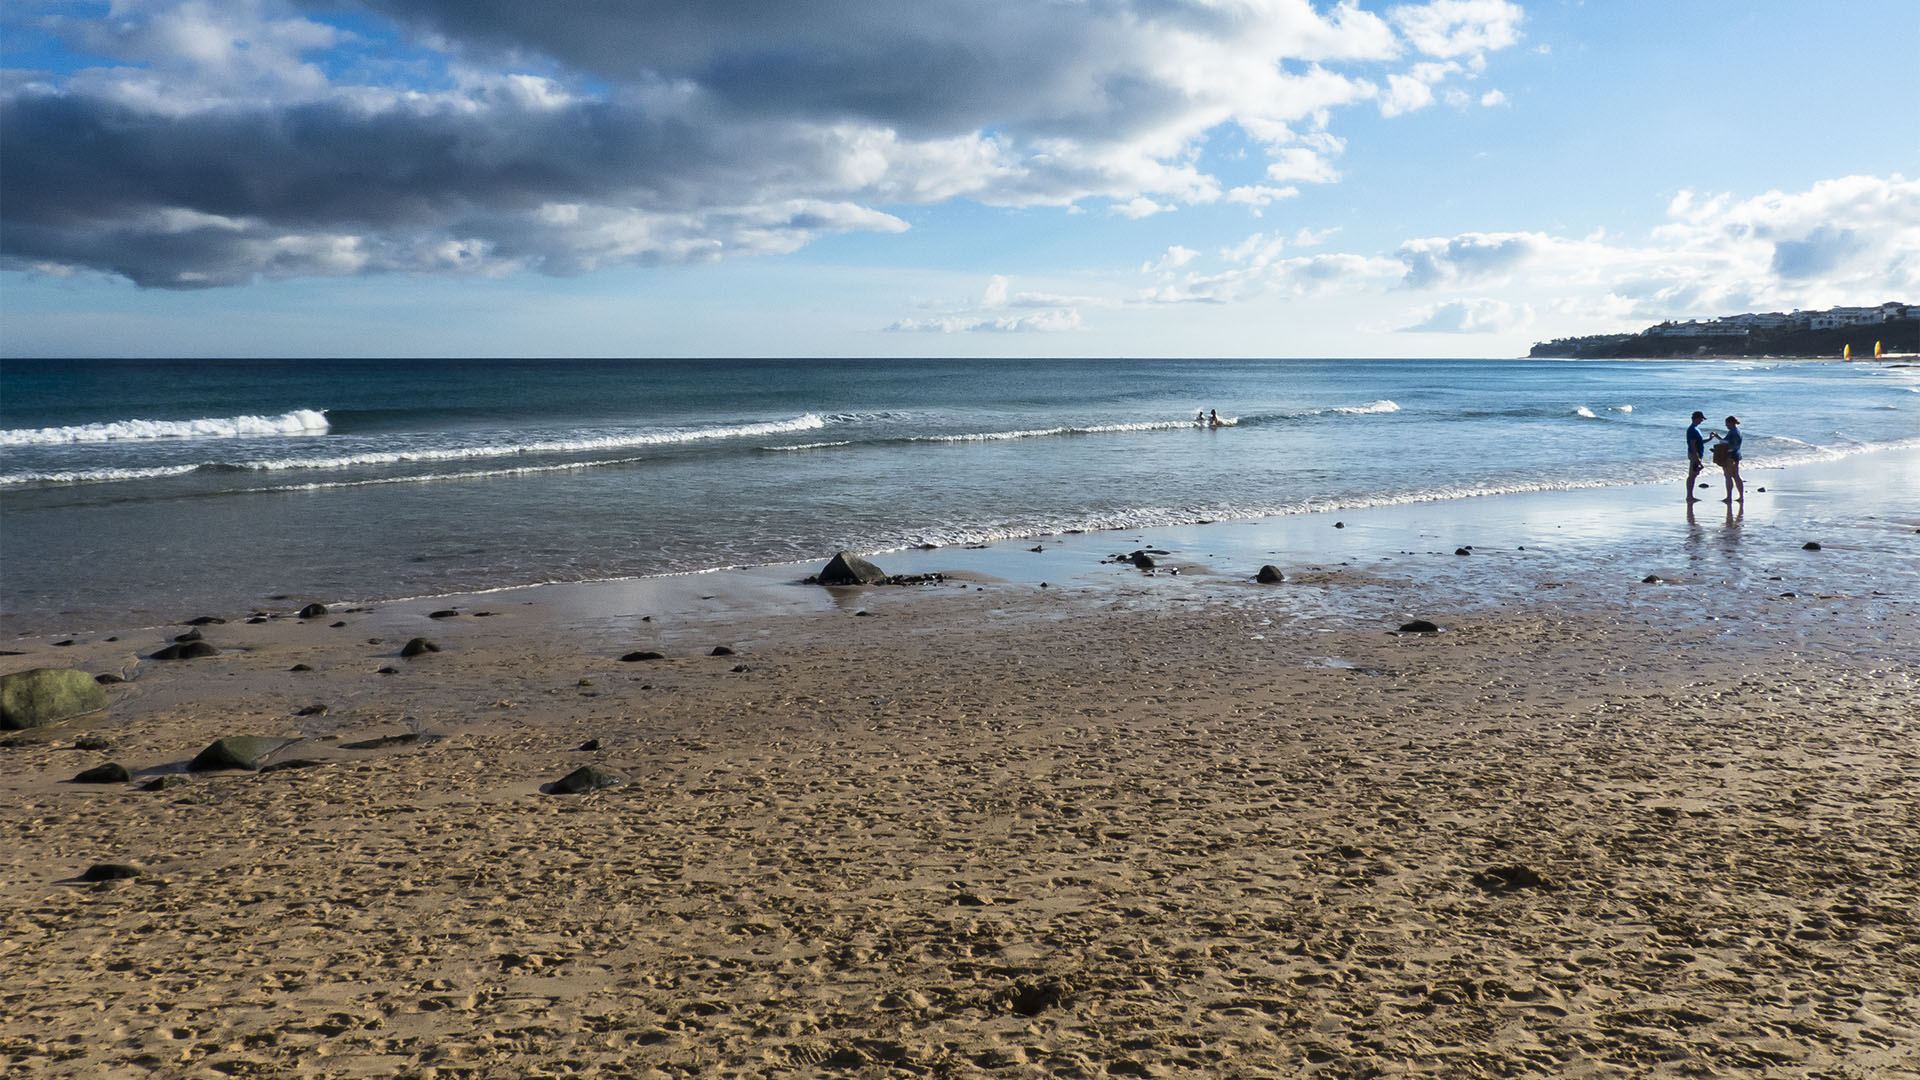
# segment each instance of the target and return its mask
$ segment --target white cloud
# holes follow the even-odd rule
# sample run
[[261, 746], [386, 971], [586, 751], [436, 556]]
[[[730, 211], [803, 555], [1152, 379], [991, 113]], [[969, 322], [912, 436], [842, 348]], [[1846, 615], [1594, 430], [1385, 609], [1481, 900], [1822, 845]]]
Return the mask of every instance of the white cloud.
[[1388, 77], [1388, 92], [1381, 97], [1380, 110], [1383, 116], [1392, 117], [1427, 107], [1433, 103], [1434, 97], [1432, 89], [1428, 84], [1410, 76], [1395, 74]]
[[1667, 206], [1669, 220], [1636, 245], [1597, 229], [1579, 240], [1538, 233], [1474, 233], [1406, 241], [1396, 252], [1405, 269], [1402, 287], [1423, 290], [1500, 287], [1548, 294], [1553, 311], [1652, 322], [1668, 318], [1881, 302], [1920, 294], [1920, 181], [1896, 177], [1853, 176], [1822, 181], [1799, 193], [1774, 191], [1744, 199], [1728, 194], [1679, 193]]
[[1406, 240], [1389, 259], [1356, 253], [1289, 254], [1324, 242], [1334, 231], [1300, 230], [1290, 242], [1278, 233], [1256, 233], [1213, 253], [1220, 266], [1203, 268], [1197, 255], [1174, 268], [1150, 261], [1139, 269], [1157, 278], [1136, 293], [1136, 304], [1231, 304], [1310, 296], [1381, 297], [1418, 291], [1434, 298], [1405, 314], [1400, 330], [1425, 333], [1502, 334], [1532, 326], [1538, 309], [1553, 313], [1557, 328], [1630, 329], [1671, 318], [1881, 302], [1920, 295], [1920, 182], [1895, 177], [1845, 177], [1818, 183], [1805, 191], [1751, 196], [1680, 194], [1668, 205], [1670, 221], [1635, 243], [1598, 228], [1577, 239], [1540, 232], [1478, 232]]
[[1510, 273], [1540, 250], [1551, 247], [1556, 242], [1550, 237], [1536, 233], [1471, 233], [1449, 238], [1426, 238], [1406, 241], [1396, 253], [1406, 265], [1404, 284], [1411, 288], [1427, 288], [1499, 278]]
[[1518, 5], [1507, 0], [1434, 0], [1428, 4], [1397, 7], [1389, 11], [1389, 18], [1416, 49], [1428, 55], [1446, 58], [1482, 53], [1515, 45], [1520, 39], [1519, 26], [1525, 15]]
[[1280, 149], [1274, 153], [1274, 161], [1267, 167], [1266, 174], [1268, 179], [1278, 183], [1296, 182], [1329, 183], [1339, 180], [1339, 175], [1326, 158], [1327, 151], [1318, 147], [1294, 146]]
[[1271, 240], [1266, 246], [1246, 255], [1243, 266], [1212, 274], [1190, 273], [1177, 280], [1141, 290], [1137, 301], [1145, 304], [1236, 303], [1268, 296], [1311, 296], [1337, 292], [1362, 291], [1383, 286], [1403, 270], [1397, 261], [1349, 254], [1329, 254], [1277, 259], [1278, 240]]
[[1110, 213], [1136, 220], [1177, 209], [1174, 205], [1162, 204], [1145, 197], [1137, 197], [1125, 203], [1110, 207]]
[[1008, 291], [1008, 279], [1003, 275], [995, 275], [991, 277], [981, 299], [982, 307], [992, 309], [1006, 306]]
[[[995, 274], [990, 276], [977, 302], [957, 305], [941, 314], [900, 319], [883, 327], [886, 332], [956, 334], [969, 333], [1054, 333], [1079, 329], [1083, 325], [1079, 308], [1084, 306], [1107, 307], [1113, 303], [1100, 297], [1073, 296], [1027, 291], [1013, 292], [1007, 275]], [[1178, 253], [1185, 250], [1177, 247], [1170, 248], [1164, 260], [1182, 260]]]
[[1525, 305], [1516, 305], [1497, 299], [1481, 297], [1451, 300], [1427, 306], [1412, 312], [1413, 323], [1399, 328], [1403, 332], [1452, 333], [1501, 333], [1532, 323], [1533, 310]]
[[1173, 245], [1168, 248], [1160, 258], [1143, 264], [1141, 269], [1143, 273], [1159, 273], [1185, 266], [1199, 255], [1198, 251], [1179, 245]]
[[1229, 202], [1245, 204], [1253, 208], [1255, 215], [1259, 217], [1259, 211], [1274, 201], [1293, 198], [1299, 195], [1299, 188], [1290, 186], [1276, 188], [1262, 185], [1249, 185], [1232, 188], [1228, 191], [1225, 197]]
[[1484, 107], [1496, 107], [1508, 104], [1508, 99], [1504, 92], [1498, 89], [1494, 89], [1483, 93], [1479, 100], [1480, 105]]
[[954, 316], [900, 320], [885, 327], [886, 332], [956, 334], [969, 333], [1052, 333], [1070, 331], [1081, 327], [1080, 313], [1071, 309], [1060, 309], [1019, 316]]

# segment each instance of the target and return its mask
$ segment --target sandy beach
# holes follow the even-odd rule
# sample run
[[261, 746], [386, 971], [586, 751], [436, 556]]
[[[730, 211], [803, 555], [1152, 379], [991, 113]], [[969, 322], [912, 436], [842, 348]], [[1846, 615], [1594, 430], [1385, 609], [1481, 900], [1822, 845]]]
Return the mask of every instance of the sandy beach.
[[[1757, 492], [1737, 520], [1716, 502], [1688, 526], [1676, 492], [1650, 486], [1383, 509], [880, 558], [889, 571], [951, 574], [918, 586], [829, 590], [797, 582], [808, 567], [355, 605], [181, 614], [182, 625], [111, 628], [13, 627], [0, 673], [59, 665], [126, 678], [103, 714], [0, 739], [0, 1044], [10, 1074], [24, 1077], [1899, 1077], [1920, 1075], [1920, 511], [1912, 452], [1749, 477]], [[269, 760], [296, 768], [186, 773], [186, 763], [230, 734], [299, 738]], [[146, 658], [200, 614], [221, 654], [167, 663]], [[547, 786], [584, 764], [618, 784], [573, 796]], [[1102, 559], [1159, 544], [1153, 575]], [[124, 764], [131, 783], [73, 784], [87, 768]], [[140, 876], [79, 880], [98, 863], [132, 864]]]

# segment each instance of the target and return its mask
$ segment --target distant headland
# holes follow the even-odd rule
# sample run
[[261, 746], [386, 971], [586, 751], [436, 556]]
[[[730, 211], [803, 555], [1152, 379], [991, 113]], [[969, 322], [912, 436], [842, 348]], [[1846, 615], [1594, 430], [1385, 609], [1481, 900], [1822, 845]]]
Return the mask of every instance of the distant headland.
[[1872, 359], [1878, 346], [1883, 354], [1920, 352], [1920, 305], [1892, 301], [1873, 307], [1838, 307], [1820, 311], [1753, 313], [1719, 317], [1705, 321], [1665, 322], [1638, 332], [1563, 338], [1534, 344], [1529, 356], [1557, 358], [1644, 358], [1730, 356], [1806, 357]]

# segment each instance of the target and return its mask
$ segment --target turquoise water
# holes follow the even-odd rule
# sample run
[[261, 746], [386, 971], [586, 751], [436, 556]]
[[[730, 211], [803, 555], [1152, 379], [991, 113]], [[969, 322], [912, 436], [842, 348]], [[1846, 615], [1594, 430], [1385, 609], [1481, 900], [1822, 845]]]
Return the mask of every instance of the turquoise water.
[[[1908, 367], [1792, 362], [1577, 362], [1525, 360], [652, 361], [8, 361], [0, 366], [0, 610], [12, 619], [240, 610], [283, 596], [330, 601], [435, 594], [559, 580], [586, 580], [814, 560], [841, 547], [872, 553], [1101, 529], [1137, 529], [1331, 509], [1677, 479], [1687, 414], [1740, 415], [1751, 469], [1855, 455], [1920, 440], [1920, 375]], [[1197, 409], [1216, 409], [1235, 423], [1213, 430], [1193, 423]]]

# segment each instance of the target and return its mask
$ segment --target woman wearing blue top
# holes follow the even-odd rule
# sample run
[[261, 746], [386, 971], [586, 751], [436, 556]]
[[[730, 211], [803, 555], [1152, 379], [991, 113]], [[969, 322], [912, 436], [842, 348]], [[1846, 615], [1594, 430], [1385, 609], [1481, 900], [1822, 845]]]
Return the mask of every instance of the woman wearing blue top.
[[1744, 503], [1744, 482], [1740, 474], [1742, 436], [1739, 430], [1737, 417], [1729, 415], [1725, 419], [1727, 431], [1720, 437], [1725, 453], [1715, 455], [1725, 475], [1727, 495], [1722, 501], [1730, 504], [1735, 501], [1735, 493], [1737, 487], [1739, 503]]

